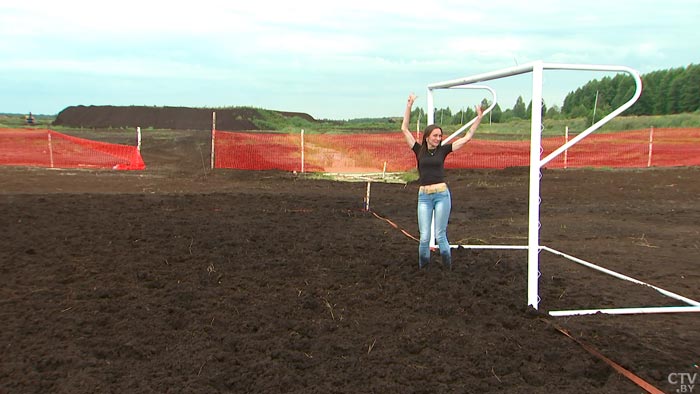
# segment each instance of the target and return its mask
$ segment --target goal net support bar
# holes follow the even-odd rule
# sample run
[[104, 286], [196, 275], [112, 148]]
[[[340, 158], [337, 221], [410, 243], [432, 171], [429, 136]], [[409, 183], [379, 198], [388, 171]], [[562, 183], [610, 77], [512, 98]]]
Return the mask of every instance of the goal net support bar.
[[[526, 247], [501, 245], [485, 245], [481, 247], [516, 249], [526, 248], [528, 256], [527, 285], [528, 289], [527, 300], [529, 306], [538, 309], [540, 300], [538, 284], [539, 274], [539, 253], [541, 249], [553, 250], [539, 244], [540, 214], [540, 191], [541, 169], [553, 159], [630, 107], [638, 100], [642, 91], [642, 81], [639, 72], [631, 68], [623, 66], [551, 63], [536, 61], [530, 63], [467, 77], [430, 84], [427, 88], [428, 124], [434, 123], [434, 90], [461, 88], [474, 84], [528, 73], [532, 73], [532, 100], [529, 178], [528, 243]], [[627, 73], [633, 77], [636, 87], [634, 94], [629, 100], [581, 133], [542, 158], [542, 106], [543, 76], [544, 70], [559, 70], [621, 72]], [[680, 296], [674, 297], [693, 305], [690, 307], [683, 307], [682, 311], [698, 311], [700, 304], [695, 301]], [[581, 260], [554, 250], [558, 254], [571, 259]], [[567, 311], [570, 315], [586, 311]]]

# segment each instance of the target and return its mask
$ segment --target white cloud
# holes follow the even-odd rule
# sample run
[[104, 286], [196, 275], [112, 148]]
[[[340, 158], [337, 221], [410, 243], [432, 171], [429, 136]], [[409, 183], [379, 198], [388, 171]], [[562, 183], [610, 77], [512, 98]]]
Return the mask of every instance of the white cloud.
[[21, 69], [28, 73], [41, 73], [49, 75], [59, 75], [63, 74], [78, 75], [88, 75], [119, 78], [157, 78], [161, 79], [176, 78], [193, 78], [217, 80], [231, 77], [231, 75], [219, 69], [207, 67], [195, 64], [147, 59], [133, 59], [113, 58], [111, 59], [83, 60], [67, 59], [29, 60], [11, 60], [0, 64], [0, 70], [4, 71]]
[[[285, 83], [300, 89], [338, 95], [335, 100], [326, 99], [325, 109], [344, 94], [356, 95], [363, 89], [373, 95], [376, 88], [395, 91], [423, 88], [424, 84], [486, 72], [536, 60], [566, 63], [620, 64], [646, 71], [697, 62], [696, 42], [700, 39], [700, 29], [696, 28], [700, 10], [693, 0], [667, 0], [663, 3], [647, 0], [611, 2], [607, 0], [574, 1], [546, 0], [535, 3], [510, 0], [440, 0], [432, 2], [413, 0], [356, 0], [351, 2], [258, 0], [252, 1], [201, 0], [194, 2], [128, 0], [95, 2], [84, 0], [47, 1], [29, 0], [0, 5], [0, 78], [20, 80], [32, 72], [32, 80], [40, 81], [39, 73], [52, 78], [78, 74], [123, 80], [131, 78], [162, 80], [194, 79], [207, 83], [214, 80], [232, 90], [241, 80], [254, 81], [245, 85], [261, 88], [260, 98], [266, 90]], [[10, 103], [0, 99], [0, 112]], [[281, 101], [285, 88], [274, 92]]]

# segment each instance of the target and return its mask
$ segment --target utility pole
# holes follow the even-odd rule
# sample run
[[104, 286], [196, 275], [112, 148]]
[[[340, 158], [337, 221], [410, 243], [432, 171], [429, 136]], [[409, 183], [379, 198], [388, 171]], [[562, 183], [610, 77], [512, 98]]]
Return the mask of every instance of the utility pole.
[[593, 115], [592, 124], [596, 123], [595, 122], [595, 118], [597, 106], [599, 92], [597, 89], [596, 93], [594, 105], [593, 111]]

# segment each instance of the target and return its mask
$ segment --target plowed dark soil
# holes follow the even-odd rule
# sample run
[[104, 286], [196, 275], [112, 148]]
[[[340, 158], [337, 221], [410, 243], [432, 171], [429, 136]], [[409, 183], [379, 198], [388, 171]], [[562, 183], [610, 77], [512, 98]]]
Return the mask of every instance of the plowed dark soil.
[[[362, 210], [367, 184], [314, 180], [288, 173], [211, 170], [208, 166], [209, 133], [144, 134], [143, 154], [148, 170], [132, 172], [0, 168], [0, 347], [0, 393], [641, 393], [645, 391], [556, 329], [556, 325], [666, 393], [682, 389], [675, 374], [700, 372], [700, 314], [549, 316], [547, 311], [566, 309], [684, 305], [648, 287], [613, 278], [545, 251], [541, 252], [539, 312], [527, 307], [527, 252], [520, 250], [455, 249], [455, 271], [444, 271], [437, 258], [426, 271], [417, 270], [417, 243], [399, 230], [417, 236], [416, 209], [417, 185], [371, 184], [370, 212]], [[696, 168], [546, 171], [542, 177], [541, 244], [696, 300], [700, 299], [700, 205], [700, 171]], [[527, 245], [528, 172], [525, 168], [499, 171], [448, 171], [454, 206], [448, 234], [452, 243]], [[84, 131], [82, 137], [106, 140], [128, 138]]]

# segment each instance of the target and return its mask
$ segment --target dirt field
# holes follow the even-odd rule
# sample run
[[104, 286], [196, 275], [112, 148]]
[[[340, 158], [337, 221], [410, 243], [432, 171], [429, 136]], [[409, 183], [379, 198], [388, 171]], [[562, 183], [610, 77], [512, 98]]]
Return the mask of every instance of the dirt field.
[[[525, 251], [455, 250], [455, 271], [443, 271], [437, 258], [428, 270], [417, 271], [417, 243], [383, 220], [361, 209], [367, 184], [311, 180], [280, 172], [245, 172], [208, 169], [209, 133], [184, 132], [144, 135], [143, 155], [148, 170], [129, 172], [0, 168], [0, 297], [1, 393], [640, 393], [644, 391], [553, 327], [553, 322], [666, 393], [682, 389], [674, 374], [700, 372], [700, 313], [552, 318], [544, 313], [550, 310], [608, 307], [683, 305], [649, 288], [618, 280], [542, 251], [540, 314], [527, 309]], [[700, 299], [700, 205], [700, 168], [641, 170], [546, 170], [542, 180], [542, 244], [696, 300]], [[448, 177], [453, 196], [453, 212], [448, 233], [452, 243], [526, 244], [528, 172], [525, 168], [500, 171], [450, 171]], [[416, 236], [416, 185], [372, 184], [371, 210]], [[127, 141], [131, 136], [82, 134], [95, 139]]]

